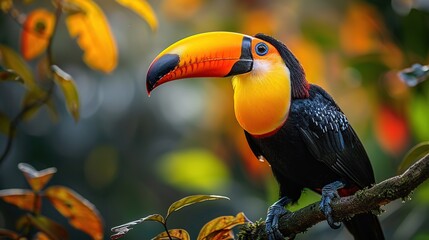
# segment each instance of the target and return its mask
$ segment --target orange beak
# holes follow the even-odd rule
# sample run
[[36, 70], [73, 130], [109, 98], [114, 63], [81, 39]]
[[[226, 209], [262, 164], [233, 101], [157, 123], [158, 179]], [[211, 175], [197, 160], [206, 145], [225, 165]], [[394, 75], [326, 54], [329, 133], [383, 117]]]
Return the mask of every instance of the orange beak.
[[224, 77], [246, 73], [252, 70], [253, 64], [253, 60], [251, 48], [253, 37], [241, 34], [228, 32], [211, 32], [196, 35], [186, 38], [175, 43], [163, 51], [154, 59], [149, 68], [147, 75], [146, 82], [148, 94], [155, 88], [160, 85], [167, 82], [184, 78], [203, 77]]

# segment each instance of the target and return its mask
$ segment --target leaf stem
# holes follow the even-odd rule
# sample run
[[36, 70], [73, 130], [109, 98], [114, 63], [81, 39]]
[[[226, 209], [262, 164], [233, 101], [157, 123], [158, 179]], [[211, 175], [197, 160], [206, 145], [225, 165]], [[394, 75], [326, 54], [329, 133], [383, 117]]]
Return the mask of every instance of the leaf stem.
[[[24, 107], [18, 114], [11, 122], [9, 126], [7, 141], [6, 145], [0, 157], [0, 166], [8, 155], [12, 147], [13, 143], [13, 139], [17, 128], [20, 123], [26, 114], [33, 109], [41, 106], [47, 102], [51, 97], [53, 92], [54, 86], [54, 81], [49, 81], [50, 84], [46, 92], [46, 95], [39, 99]], [[53, 65], [53, 58], [52, 49], [53, 41], [59, 20], [62, 14], [62, 1], [57, 1], [56, 14], [52, 35], [50, 36], [46, 52], [47, 56], [48, 66]], [[16, 22], [22, 26], [16, 14], [9, 14]]]

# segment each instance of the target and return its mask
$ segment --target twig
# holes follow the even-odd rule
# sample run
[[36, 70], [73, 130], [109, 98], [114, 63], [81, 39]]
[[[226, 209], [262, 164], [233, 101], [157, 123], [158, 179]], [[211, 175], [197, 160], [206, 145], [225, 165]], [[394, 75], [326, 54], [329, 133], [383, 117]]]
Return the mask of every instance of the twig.
[[[383, 181], [375, 185], [370, 188], [359, 191], [354, 195], [334, 200], [331, 205], [333, 210], [333, 214], [334, 220], [339, 221], [352, 217], [353, 215], [370, 211], [378, 211], [381, 206], [385, 205], [394, 200], [402, 198], [403, 199], [407, 198], [413, 190], [429, 178], [429, 155], [427, 155], [415, 163], [402, 174]], [[293, 236], [306, 230], [319, 222], [326, 220], [325, 217], [319, 209], [319, 201], [301, 209], [285, 215], [280, 218], [279, 229], [285, 236]], [[239, 239], [268, 239], [265, 230], [265, 225], [263, 221], [247, 227], [243, 228], [239, 235]]]

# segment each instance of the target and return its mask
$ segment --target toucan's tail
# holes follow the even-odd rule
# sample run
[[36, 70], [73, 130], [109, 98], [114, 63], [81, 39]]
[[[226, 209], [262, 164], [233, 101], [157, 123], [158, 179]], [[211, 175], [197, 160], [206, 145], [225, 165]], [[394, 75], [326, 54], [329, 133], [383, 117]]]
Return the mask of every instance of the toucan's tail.
[[351, 220], [343, 222], [354, 237], [355, 240], [385, 240], [384, 235], [378, 219], [376, 215], [369, 213], [359, 214], [354, 216]]

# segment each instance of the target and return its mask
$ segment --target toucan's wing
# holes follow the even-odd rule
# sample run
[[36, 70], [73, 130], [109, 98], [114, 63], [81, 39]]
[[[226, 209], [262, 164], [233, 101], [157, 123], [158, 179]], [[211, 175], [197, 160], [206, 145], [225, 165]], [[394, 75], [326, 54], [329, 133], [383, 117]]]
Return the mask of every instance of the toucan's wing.
[[312, 155], [318, 160], [324, 163], [335, 172], [344, 178], [352, 181], [356, 185], [362, 188], [370, 185], [375, 182], [372, 168], [365, 150], [357, 135], [348, 122], [346, 117], [333, 100], [324, 90], [319, 87], [312, 85], [310, 91], [310, 98], [304, 101], [300, 114], [304, 122], [299, 125], [301, 136]]

